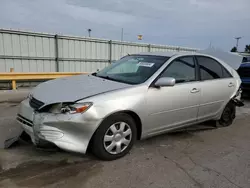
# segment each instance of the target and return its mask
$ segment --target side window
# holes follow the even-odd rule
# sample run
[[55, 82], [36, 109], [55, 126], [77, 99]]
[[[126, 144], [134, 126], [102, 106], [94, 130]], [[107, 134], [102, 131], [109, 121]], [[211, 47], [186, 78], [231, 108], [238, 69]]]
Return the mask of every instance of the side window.
[[231, 78], [233, 76], [227, 71], [229, 70], [227, 70], [223, 67], [222, 66], [223, 78]]
[[197, 59], [200, 66], [201, 81], [202, 80], [208, 80], [221, 78], [223, 77], [222, 66], [216, 61], [210, 58], [206, 57], [198, 56]]
[[176, 83], [180, 83], [193, 81], [197, 80], [195, 78], [195, 64], [193, 58], [194, 57], [183, 57], [175, 60], [171, 63], [163, 73], [161, 76], [162, 77], [172, 77], [176, 79]]

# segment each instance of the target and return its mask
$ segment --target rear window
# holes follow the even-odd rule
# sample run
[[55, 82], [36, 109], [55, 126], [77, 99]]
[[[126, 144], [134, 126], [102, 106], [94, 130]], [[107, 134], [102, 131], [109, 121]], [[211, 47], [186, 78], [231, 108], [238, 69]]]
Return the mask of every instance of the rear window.
[[200, 72], [201, 80], [211, 80], [215, 79], [228, 78], [232, 77], [228, 70], [227, 70], [217, 61], [216, 60], [209, 57], [201, 56], [197, 56], [198, 64], [199, 62]]
[[222, 66], [217, 62], [213, 59], [207, 57], [199, 56], [198, 55], [197, 59], [200, 66], [200, 70], [201, 80], [209, 80], [221, 78], [223, 77]]

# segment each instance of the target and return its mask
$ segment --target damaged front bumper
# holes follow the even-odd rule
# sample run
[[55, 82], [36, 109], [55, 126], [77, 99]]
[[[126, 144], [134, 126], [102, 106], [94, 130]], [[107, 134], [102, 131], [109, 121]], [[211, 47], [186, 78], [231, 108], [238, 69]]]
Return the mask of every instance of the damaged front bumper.
[[92, 136], [99, 125], [101, 121], [100, 119], [92, 119], [88, 117], [85, 117], [85, 114], [62, 114], [44, 113], [40, 113], [36, 112], [30, 107], [29, 103], [29, 99], [25, 99], [21, 104], [19, 112], [17, 116], [17, 120], [22, 126], [24, 130], [31, 138], [32, 142], [36, 145], [45, 142], [49, 142], [54, 144], [60, 148], [64, 150], [81, 153], [85, 154], [89, 143]]

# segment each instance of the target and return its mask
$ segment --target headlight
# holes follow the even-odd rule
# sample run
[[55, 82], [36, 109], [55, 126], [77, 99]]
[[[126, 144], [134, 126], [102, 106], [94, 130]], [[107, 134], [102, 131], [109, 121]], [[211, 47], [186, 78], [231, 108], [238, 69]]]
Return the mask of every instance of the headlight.
[[92, 105], [92, 103], [88, 103], [90, 102], [86, 103], [77, 103], [70, 105], [63, 105], [62, 103], [61, 111], [60, 109], [61, 113], [68, 113], [73, 114], [78, 113], [82, 113], [88, 110]]
[[76, 103], [72, 104], [62, 103], [56, 104], [51, 107], [49, 111], [52, 113], [61, 113], [65, 114], [67, 113], [71, 114], [82, 113], [88, 110], [92, 105], [92, 103], [91, 102], [87, 102], [85, 103]]

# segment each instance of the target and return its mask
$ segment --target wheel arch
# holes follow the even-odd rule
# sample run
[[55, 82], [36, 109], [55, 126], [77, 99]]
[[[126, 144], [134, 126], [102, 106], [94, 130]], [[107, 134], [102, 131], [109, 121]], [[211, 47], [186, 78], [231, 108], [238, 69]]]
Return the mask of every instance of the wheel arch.
[[[129, 115], [134, 120], [136, 125], [137, 131], [136, 139], [139, 140], [141, 139], [142, 131], [142, 125], [141, 120], [137, 113], [133, 112], [135, 111], [127, 110], [121, 110], [123, 111], [118, 111], [110, 114], [104, 118], [103, 119], [99, 125], [100, 126], [104, 120], [111, 116], [121, 113]], [[92, 145], [93, 139], [96, 132], [98, 128], [97, 128], [93, 134], [92, 135], [87, 147], [88, 152], [89, 151]]]
[[219, 111], [219, 112], [214, 119], [215, 120], [219, 120], [221, 117], [225, 108], [229, 103], [233, 102], [233, 97], [224, 102], [220, 110]]
[[141, 139], [142, 131], [142, 123], [140, 118], [138, 114], [134, 112], [129, 110], [124, 110], [126, 111], [122, 111], [119, 113], [123, 113], [127, 114], [132, 117], [136, 124], [137, 132], [137, 140], [140, 140]]
[[106, 119], [111, 116], [122, 113], [125, 114], [129, 115], [135, 122], [137, 130], [137, 140], [140, 140], [141, 139], [142, 129], [142, 123], [140, 118], [138, 114], [135, 112], [131, 110], [119, 110], [121, 111], [117, 111], [110, 114], [105, 117], [100, 124]]
[[[122, 113], [125, 114], [129, 115], [135, 122], [137, 130], [137, 134], [136, 136], [137, 140], [140, 140], [141, 139], [142, 131], [142, 124], [141, 119], [138, 114], [133, 111], [129, 110], [120, 110], [122, 111], [117, 111], [112, 113], [108, 115], [104, 118], [103, 119], [100, 123], [99, 126], [101, 125], [103, 121], [111, 116]], [[97, 128], [92, 136], [89, 144], [88, 144], [89, 146], [91, 142], [93, 137], [94, 137], [95, 133], [96, 132], [98, 128]]]

